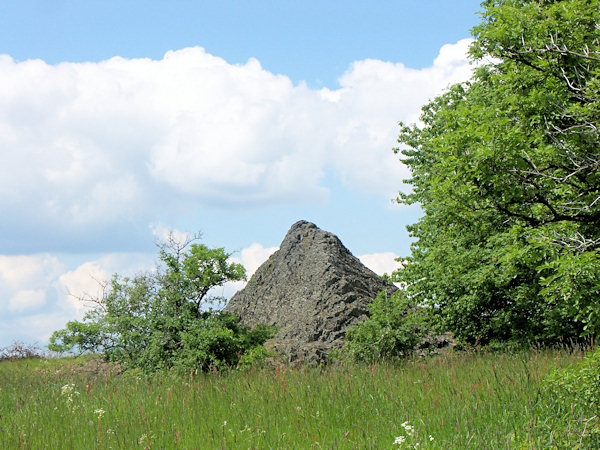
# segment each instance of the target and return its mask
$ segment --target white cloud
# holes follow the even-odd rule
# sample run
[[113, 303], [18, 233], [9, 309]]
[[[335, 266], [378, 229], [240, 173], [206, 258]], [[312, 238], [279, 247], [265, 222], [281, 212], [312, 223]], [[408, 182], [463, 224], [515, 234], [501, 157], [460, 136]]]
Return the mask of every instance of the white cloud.
[[19, 312], [27, 310], [36, 309], [42, 306], [46, 303], [46, 292], [40, 289], [36, 290], [25, 289], [17, 292], [9, 301], [9, 310], [12, 312]]
[[382, 253], [366, 254], [358, 257], [361, 262], [367, 267], [380, 276], [385, 274], [390, 275], [394, 271], [400, 268], [402, 264], [396, 260], [399, 256], [392, 252], [384, 252]]
[[93, 262], [87, 262], [81, 265], [74, 270], [66, 272], [59, 277], [57, 285], [59, 289], [63, 294], [63, 301], [66, 301], [70, 307], [77, 311], [77, 315], [80, 317], [88, 305], [84, 302], [87, 300], [100, 297], [103, 293], [103, 286], [109, 277], [109, 273], [95, 261]]
[[457, 76], [459, 80], [463, 80], [469, 77], [471, 73], [469, 67], [464, 65], [465, 56], [468, 51], [469, 47], [474, 40], [470, 38], [459, 40], [456, 44], [446, 44], [442, 46], [438, 55], [434, 61], [433, 67], [443, 69], [446, 73], [450, 72], [454, 72], [453, 77]]
[[85, 304], [77, 300], [77, 297], [92, 297], [101, 295], [100, 282], [108, 280], [112, 273], [118, 273], [124, 275], [132, 275], [142, 270], [148, 270], [153, 266], [154, 256], [135, 253], [116, 253], [104, 255], [92, 261], [83, 262], [73, 270], [67, 271], [64, 264], [56, 257], [48, 254], [32, 255], [0, 256], [0, 334], [0, 347], [8, 344], [14, 340], [45, 343], [52, 332], [64, 326], [67, 321], [81, 319], [85, 310]]
[[393, 197], [399, 189], [403, 189], [400, 181], [409, 177], [409, 170], [399, 162], [391, 149], [397, 146], [398, 122], [413, 123], [418, 122], [422, 105], [453, 83], [464, 81], [470, 77], [472, 69], [465, 57], [471, 39], [464, 39], [457, 43], [443, 46], [432, 67], [419, 70], [408, 68], [402, 64], [369, 59], [355, 62], [340, 79], [340, 99], [335, 103], [347, 114], [338, 124], [334, 140], [336, 149], [335, 165], [342, 176], [348, 183], [366, 191], [383, 193], [389, 198]]
[[131, 276], [143, 271], [147, 271], [153, 268], [154, 259], [151, 255], [133, 253], [133, 254], [114, 253], [105, 255], [95, 260], [82, 263], [76, 269], [63, 273], [57, 280], [56, 287], [62, 295], [61, 299], [66, 308], [74, 310], [79, 318], [90, 305], [83, 300], [98, 298], [103, 294], [103, 288], [110, 279], [112, 274], [117, 273], [122, 276]]
[[51, 288], [52, 283], [65, 268], [57, 258], [47, 254], [39, 255], [24, 255], [14, 256], [0, 255], [0, 310], [23, 311], [39, 308], [45, 304], [46, 290]]
[[151, 223], [169, 208], [192, 206], [201, 202], [224, 205], [322, 200], [329, 192], [324, 183], [324, 171], [330, 171], [355, 188], [392, 197], [408, 173], [390, 150], [396, 145], [397, 120], [416, 121], [422, 104], [451, 83], [468, 78], [471, 70], [464, 57], [468, 39], [443, 47], [431, 67], [417, 70], [395, 63], [372, 60], [356, 61], [339, 80], [340, 88], [313, 90], [303, 84], [294, 85], [288, 77], [267, 72], [255, 58], [242, 65], [233, 65], [197, 47], [168, 52], [162, 60], [114, 58], [96, 63], [63, 63], [51, 66], [40, 60], [17, 62], [6, 55], [0, 56], [0, 134], [0, 207], [11, 220], [15, 235], [21, 223], [44, 223], [57, 234], [72, 235], [73, 230], [118, 227], [122, 222]]
[[22, 286], [36, 287], [45, 285], [49, 279], [53, 279], [64, 268], [57, 258], [48, 254], [41, 254], [39, 255], [18, 255], [14, 256], [4, 255], [0, 255], [0, 286], [6, 289], [16, 290]]

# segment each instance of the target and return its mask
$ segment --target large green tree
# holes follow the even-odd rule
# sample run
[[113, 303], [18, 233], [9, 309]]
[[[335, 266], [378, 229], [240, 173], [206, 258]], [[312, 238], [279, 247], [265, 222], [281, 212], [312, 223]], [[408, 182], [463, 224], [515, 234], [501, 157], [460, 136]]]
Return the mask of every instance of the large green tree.
[[598, 0], [490, 0], [483, 2], [482, 22], [474, 28], [470, 57], [478, 66], [471, 80], [454, 86], [422, 108], [421, 125], [401, 125], [399, 152], [411, 171], [412, 192], [397, 199], [404, 204], [420, 204], [425, 216], [408, 229], [416, 240], [404, 268], [395, 274], [396, 279], [405, 283], [412, 302], [430, 306], [439, 326], [454, 332], [463, 340], [486, 342], [497, 340], [552, 342], [600, 332], [600, 120], [600, 4]]
[[172, 368], [184, 370], [236, 365], [265, 353], [262, 345], [274, 332], [273, 327], [259, 326], [252, 330], [239, 324], [239, 317], [212, 309], [213, 304], [223, 299], [210, 296], [210, 290], [227, 282], [245, 279], [245, 271], [242, 265], [230, 261], [230, 255], [222, 248], [211, 248], [195, 242], [197, 236], [179, 241], [171, 233], [167, 240], [160, 244], [159, 264], [153, 271], [130, 278], [114, 275], [110, 281], [103, 284], [103, 291], [100, 296], [80, 299], [92, 305], [82, 321], [70, 321], [64, 329], [56, 331], [51, 338], [49, 348], [56, 351], [89, 351], [101, 353], [109, 360], [118, 361], [129, 367], [137, 367], [149, 372]]

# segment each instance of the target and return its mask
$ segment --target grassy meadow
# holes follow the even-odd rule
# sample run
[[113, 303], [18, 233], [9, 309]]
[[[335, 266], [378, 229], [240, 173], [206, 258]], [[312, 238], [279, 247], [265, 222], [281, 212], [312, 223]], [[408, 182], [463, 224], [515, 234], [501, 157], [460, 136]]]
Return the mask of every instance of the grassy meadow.
[[0, 448], [63, 449], [124, 448], [229, 448], [233, 449], [306, 448], [472, 448], [480, 449], [533, 448], [593, 448], [594, 442], [582, 440], [582, 432], [599, 426], [568, 405], [563, 405], [543, 390], [543, 379], [551, 371], [580, 360], [583, 352], [566, 350], [544, 350], [519, 353], [457, 352], [431, 358], [401, 361], [395, 364], [357, 365], [341, 364], [324, 367], [272, 367], [223, 373], [191, 374], [181, 377], [166, 374], [147, 377], [136, 371], [123, 372], [92, 357], [4, 361], [0, 363]]

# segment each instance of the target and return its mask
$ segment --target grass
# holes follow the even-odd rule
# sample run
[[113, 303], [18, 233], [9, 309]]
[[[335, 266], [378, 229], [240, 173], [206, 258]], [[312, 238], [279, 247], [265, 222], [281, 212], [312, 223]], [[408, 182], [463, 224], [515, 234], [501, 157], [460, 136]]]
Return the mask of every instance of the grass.
[[190, 374], [185, 377], [158, 375], [149, 378], [136, 371], [118, 372], [114, 367], [99, 363], [92, 357], [61, 359], [28, 359], [0, 362], [0, 448], [67, 449], [114, 448], [413, 448], [417, 443], [422, 448], [482, 449], [519, 448], [573, 448], [583, 441], [578, 433], [571, 432], [587, 418], [581, 413], [543, 393], [542, 380], [551, 371], [579, 360], [582, 353], [565, 350], [546, 350], [510, 354], [458, 353], [422, 360], [408, 360], [393, 364], [361, 365], [336, 365], [328, 367], [272, 368], [224, 373]]

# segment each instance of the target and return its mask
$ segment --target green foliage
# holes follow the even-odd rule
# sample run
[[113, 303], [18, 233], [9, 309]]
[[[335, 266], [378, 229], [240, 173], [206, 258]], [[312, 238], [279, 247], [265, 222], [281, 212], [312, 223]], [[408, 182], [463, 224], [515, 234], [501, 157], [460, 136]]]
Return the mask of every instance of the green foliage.
[[597, 334], [600, 329], [600, 255], [595, 252], [585, 252], [583, 253], [566, 253], [547, 263], [542, 269], [548, 269], [550, 276], [541, 279], [541, 284], [545, 288], [541, 291], [551, 309], [557, 316], [553, 323], [573, 319], [583, 324], [583, 335]]
[[453, 86], [423, 108], [421, 127], [401, 125], [398, 151], [411, 170], [412, 193], [399, 195], [399, 203], [420, 204], [425, 214], [419, 222], [408, 229], [416, 240], [403, 268], [394, 274], [395, 280], [406, 284], [409, 297], [418, 304], [431, 305], [436, 322], [466, 342], [516, 341], [548, 343], [600, 333], [598, 314], [600, 226], [600, 141], [597, 125], [600, 121], [600, 3], [596, 0], [531, 1], [517, 0], [484, 1], [483, 22], [475, 28], [470, 57], [480, 65], [469, 82]]
[[68, 352], [76, 348], [82, 352], [96, 351], [101, 339], [102, 328], [102, 324], [93, 322], [87, 322], [69, 321], [64, 329], [58, 330], [54, 332], [50, 339], [49, 349], [58, 352]]
[[411, 354], [416, 346], [427, 332], [428, 328], [426, 319], [427, 311], [421, 308], [415, 308], [408, 300], [402, 291], [398, 291], [389, 296], [385, 291], [380, 293], [369, 303], [369, 318], [349, 329], [347, 333], [346, 349], [354, 360], [370, 362], [406, 356]]
[[579, 448], [598, 448], [600, 444], [600, 348], [589, 354], [580, 362], [569, 367], [555, 370], [545, 378], [544, 383], [545, 395], [555, 399], [557, 403], [567, 406], [571, 411], [584, 418], [578, 421], [559, 419], [554, 426], [555, 430], [560, 430], [565, 434], [575, 434], [580, 436]]
[[155, 271], [129, 278], [116, 275], [104, 285], [103, 293], [99, 298], [85, 299], [93, 305], [82, 321], [70, 321], [64, 329], [56, 331], [50, 339], [49, 349], [57, 351], [101, 352], [109, 361], [118, 361], [130, 367], [137, 367], [149, 372], [174, 368], [181, 371], [238, 365], [244, 353], [261, 354], [256, 350], [275, 332], [272, 327], [261, 326], [253, 330], [240, 325], [237, 316], [213, 310], [209, 306], [221, 299], [209, 296], [210, 289], [226, 282], [245, 279], [245, 269], [240, 265], [229, 261], [230, 254], [220, 248], [212, 249], [188, 240], [180, 244], [171, 237], [161, 246], [159, 257], [162, 263]]
[[600, 417], [600, 347], [585, 357], [582, 361], [575, 365], [562, 369], [553, 371], [546, 379], [546, 387], [549, 391], [549, 395], [553, 395], [562, 403], [582, 409], [584, 414], [595, 415]]

